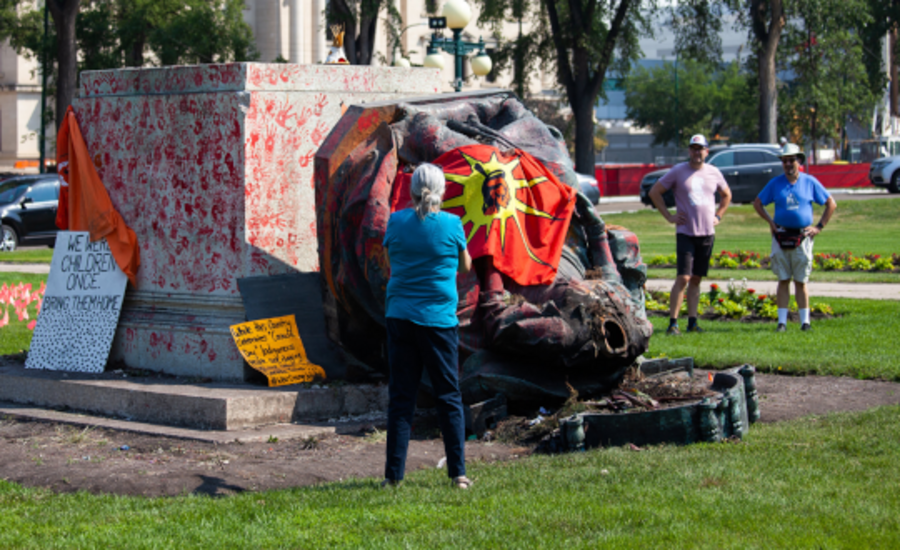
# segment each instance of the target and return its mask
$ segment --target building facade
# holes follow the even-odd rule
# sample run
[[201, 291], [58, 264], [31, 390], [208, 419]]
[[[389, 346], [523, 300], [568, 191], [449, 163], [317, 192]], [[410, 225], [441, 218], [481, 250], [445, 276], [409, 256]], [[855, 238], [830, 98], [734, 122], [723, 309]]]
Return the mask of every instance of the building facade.
[[40, 77], [37, 60], [31, 60], [17, 54], [6, 40], [0, 43], [0, 172], [23, 171], [28, 170], [36, 172], [39, 157], [40, 107], [41, 92]]
[[[310, 64], [323, 63], [331, 45], [326, 36], [325, 12], [328, 0], [245, 0], [244, 20], [252, 27], [261, 62], [285, 60], [291, 63]], [[404, 52], [413, 65], [422, 65], [431, 32], [428, 26], [428, 16], [424, 0], [393, 0], [395, 8], [402, 18], [404, 30], [398, 44], [390, 43], [384, 22], [380, 24], [376, 34], [375, 54], [372, 65], [390, 64]], [[476, 89], [509, 87], [513, 75], [509, 71], [484, 78], [475, 77], [466, 62], [463, 75], [467, 77], [464, 89]], [[476, 42], [482, 37], [488, 50], [496, 46], [490, 29], [477, 27], [478, 11], [472, 6], [472, 20], [462, 33], [465, 41]], [[453, 91], [454, 65], [452, 56], [444, 53], [444, 67], [442, 76], [443, 92]], [[518, 33], [518, 23], [508, 22], [502, 28], [502, 36], [513, 37]], [[530, 83], [532, 91], [537, 92], [545, 86], [547, 78], [543, 75]], [[451, 36], [449, 29], [444, 31], [444, 36]], [[526, 23], [522, 30], [529, 31]]]

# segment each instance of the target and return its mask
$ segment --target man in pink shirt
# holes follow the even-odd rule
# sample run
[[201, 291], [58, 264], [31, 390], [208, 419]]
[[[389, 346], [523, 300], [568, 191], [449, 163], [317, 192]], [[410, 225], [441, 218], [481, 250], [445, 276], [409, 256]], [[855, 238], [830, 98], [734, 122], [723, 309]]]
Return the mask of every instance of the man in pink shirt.
[[[728, 207], [732, 194], [719, 169], [704, 162], [709, 152], [706, 137], [698, 134], [691, 138], [689, 146], [689, 161], [676, 165], [651, 188], [648, 196], [667, 222], [676, 224], [677, 275], [670, 296], [670, 322], [666, 335], [680, 335], [677, 322], [686, 286], [688, 307], [688, 332], [704, 332], [697, 323], [701, 279], [707, 275], [715, 237], [715, 229]], [[673, 189], [676, 206], [676, 214], [669, 213], [662, 196], [668, 189]], [[718, 189], [721, 200], [717, 210], [715, 194]]]

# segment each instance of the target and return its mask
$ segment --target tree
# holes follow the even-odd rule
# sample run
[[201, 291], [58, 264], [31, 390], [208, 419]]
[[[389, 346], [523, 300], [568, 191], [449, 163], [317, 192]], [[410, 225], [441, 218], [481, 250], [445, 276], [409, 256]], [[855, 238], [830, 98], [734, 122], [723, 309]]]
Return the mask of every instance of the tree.
[[864, 58], [861, 37], [851, 29], [861, 28], [870, 21], [866, 0], [795, 0], [784, 38], [782, 64], [793, 73], [794, 78], [783, 94], [783, 118], [791, 128], [811, 142], [814, 160], [818, 142], [823, 139], [837, 141], [849, 115], [864, 120], [877, 99], [871, 89], [865, 67], [861, 62]]
[[[243, 0], [97, 0], [83, 4], [78, 0], [46, 0], [55, 25], [48, 36], [44, 37], [41, 11], [35, 9], [31, 0], [0, 0], [0, 39], [8, 38], [18, 53], [41, 59], [52, 50], [46, 70], [51, 79], [50, 86], [56, 90], [56, 113], [64, 113], [75, 95], [78, 71], [114, 68], [152, 64], [163, 65], [253, 60], [259, 57], [253, 46], [252, 30], [242, 19]], [[63, 118], [57, 117], [57, 127]]]
[[[64, 115], [75, 95], [77, 84], [77, 69], [76, 22], [80, 6], [80, 0], [45, 0], [53, 20], [56, 37], [56, 63], [57, 67], [56, 84], [56, 113]], [[57, 116], [57, 129], [62, 122], [62, 116]]]
[[724, 16], [729, 13], [737, 15], [736, 26], [748, 29], [753, 40], [754, 56], [756, 60], [757, 78], [759, 93], [758, 113], [760, 142], [773, 143], [777, 142], [777, 83], [776, 58], [780, 39], [786, 23], [785, 4], [794, 0], [680, 0], [673, 9], [672, 25], [676, 33], [676, 45], [680, 55], [690, 56], [709, 62], [709, 52], [716, 52], [716, 57], [721, 58], [721, 40], [718, 34], [721, 30]]
[[384, 9], [388, 11], [389, 17], [388, 23], [396, 27], [400, 25], [397, 21], [399, 14], [390, 2], [385, 3], [384, 0], [333, 0], [328, 3], [327, 20], [329, 24], [337, 24], [342, 25], [345, 33], [344, 38], [344, 50], [351, 65], [370, 65], [373, 59], [376, 34], [380, 12]]
[[526, 19], [530, 24], [531, 31], [517, 39], [517, 48], [509, 50], [522, 68], [516, 78], [523, 79], [536, 65], [555, 69], [557, 81], [571, 107], [575, 124], [575, 168], [579, 173], [593, 174], [595, 165], [594, 132], [594, 108], [599, 97], [603, 97], [603, 84], [609, 70], [625, 75], [630, 66], [641, 54], [636, 42], [641, 34], [652, 34], [651, 17], [657, 6], [657, 0], [543, 0], [529, 3], [522, 0], [477, 0], [482, 7], [479, 22], [491, 24], [496, 30], [502, 22]]
[[[549, 126], [556, 128], [562, 135], [567, 145], [567, 149], [570, 155], [574, 155], [574, 135], [575, 125], [571, 110], [565, 105], [556, 100], [540, 99], [532, 96], [522, 99], [523, 103], [536, 117]], [[608, 144], [606, 129], [603, 125], [595, 125], [594, 138], [594, 148], [599, 151], [606, 148]]]
[[898, 65], [897, 60], [900, 55], [900, 5], [900, 0], [867, 0], [868, 10], [872, 19], [856, 29], [861, 38], [864, 55], [863, 59], [868, 75], [870, 86], [874, 94], [879, 95], [883, 93], [889, 77], [885, 74], [882, 42], [885, 38], [889, 38], [892, 55], [890, 66], [890, 95], [891, 115], [900, 117], [900, 83], [898, 83]]
[[746, 108], [753, 96], [748, 75], [742, 71], [739, 62], [735, 61], [718, 69], [708, 64], [687, 59], [677, 65], [677, 95], [676, 90], [676, 69], [673, 63], [667, 62], [661, 66], [650, 69], [638, 66], [628, 76], [625, 82], [627, 116], [640, 126], [650, 129], [654, 137], [654, 144], [676, 143], [681, 146], [681, 137], [701, 133], [710, 137], [717, 136], [727, 137], [734, 142], [741, 141], [756, 127]]

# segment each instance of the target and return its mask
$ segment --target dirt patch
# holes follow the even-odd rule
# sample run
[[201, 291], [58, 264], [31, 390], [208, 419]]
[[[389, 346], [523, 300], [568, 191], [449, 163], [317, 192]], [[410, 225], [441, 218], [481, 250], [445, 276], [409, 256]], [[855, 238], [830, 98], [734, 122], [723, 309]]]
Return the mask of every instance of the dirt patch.
[[[383, 472], [385, 446], [383, 427], [370, 426], [358, 433], [337, 435], [316, 439], [246, 443], [217, 444], [104, 429], [30, 420], [8, 416], [0, 420], [0, 477], [30, 487], [45, 487], [58, 492], [84, 491], [156, 497], [192, 493], [220, 496], [242, 492], [289, 488], [352, 478], [380, 478]], [[898, 383], [815, 376], [797, 377], [757, 374], [757, 383], [761, 398], [762, 422], [773, 422], [838, 411], [855, 411], [883, 405], [900, 404], [900, 387]], [[469, 441], [466, 448], [468, 463], [510, 460], [529, 455], [533, 448], [495, 442]], [[427, 438], [434, 432], [422, 430], [422, 437], [411, 442], [407, 470], [436, 468], [444, 455], [441, 439]], [[696, 371], [695, 376], [706, 379], [706, 371]]]
[[[244, 492], [305, 486], [351, 478], [382, 478], [385, 451], [384, 432], [333, 435], [319, 439], [218, 444], [110, 430], [7, 417], [0, 421], [0, 477], [30, 487], [45, 487], [58, 492], [84, 491], [153, 497], [195, 493], [219, 496]], [[483, 442], [468, 442], [466, 450], [468, 463], [507, 460], [530, 454], [527, 448]], [[441, 439], [418, 439], [411, 442], [407, 464], [407, 471], [437, 467], [444, 455]]]

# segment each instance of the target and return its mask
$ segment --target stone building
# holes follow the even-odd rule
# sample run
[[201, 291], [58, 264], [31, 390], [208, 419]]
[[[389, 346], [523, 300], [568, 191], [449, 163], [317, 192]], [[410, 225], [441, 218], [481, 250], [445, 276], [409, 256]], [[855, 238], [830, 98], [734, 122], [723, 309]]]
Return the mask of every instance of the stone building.
[[6, 40], [0, 43], [0, 173], [12, 171], [22, 171], [27, 169], [36, 172], [39, 158], [38, 138], [40, 130], [40, 104], [41, 92], [40, 77], [36, 60], [26, 58], [17, 54]]

